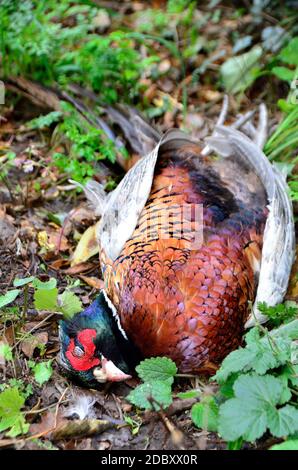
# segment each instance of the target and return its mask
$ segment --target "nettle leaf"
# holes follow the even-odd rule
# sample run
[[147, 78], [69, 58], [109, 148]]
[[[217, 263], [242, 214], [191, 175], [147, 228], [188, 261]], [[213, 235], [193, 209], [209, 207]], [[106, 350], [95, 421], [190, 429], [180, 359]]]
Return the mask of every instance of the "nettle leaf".
[[262, 436], [268, 427], [273, 434], [281, 429], [286, 427], [285, 421], [288, 410], [282, 413], [278, 420], [276, 405], [283, 403], [283, 396], [284, 384], [280, 379], [270, 375], [260, 376], [255, 374], [249, 375], [241, 375], [235, 382], [234, 387], [234, 392], [235, 398], [228, 400], [220, 406], [219, 413], [219, 433], [226, 441], [234, 441], [241, 437], [250, 442], [252, 442]]
[[157, 380], [154, 382], [141, 384], [132, 391], [131, 391], [126, 399], [136, 406], [140, 408], [154, 410], [158, 410], [162, 407], [163, 408], [167, 408], [172, 402], [172, 395], [171, 386], [168, 380], [166, 381]]
[[9, 291], [5, 294], [0, 296], [0, 308], [1, 308], [11, 303], [16, 299], [20, 292], [19, 288], [14, 290], [11, 290]]
[[34, 295], [34, 305], [37, 310], [46, 310], [56, 312], [54, 311], [59, 311], [59, 307], [57, 303], [58, 297], [58, 290], [57, 288], [53, 288], [51, 289], [39, 289], [35, 290]]
[[65, 290], [59, 297], [59, 301], [60, 310], [63, 314], [64, 318], [68, 320], [72, 318], [75, 314], [81, 311], [82, 311], [83, 307], [81, 302], [79, 298], [72, 292], [68, 290]]
[[13, 437], [27, 432], [29, 428], [29, 424], [26, 423], [23, 414], [21, 413], [21, 409], [24, 405], [25, 399], [20, 393], [17, 387], [13, 387], [5, 390], [0, 394], [0, 432], [4, 431], [10, 428], [10, 430], [7, 434], [8, 436]]
[[32, 370], [34, 374], [34, 377], [36, 381], [39, 385], [43, 385], [46, 382], [51, 378], [53, 372], [52, 365], [52, 360], [50, 360], [45, 362], [41, 362], [36, 364], [32, 361], [30, 361], [29, 365]]
[[298, 440], [292, 440], [291, 439], [279, 444], [274, 445], [268, 450], [298, 450]]
[[191, 416], [194, 423], [197, 427], [204, 429], [211, 432], [216, 432], [218, 428], [218, 412], [219, 408], [213, 396], [205, 396], [200, 403], [193, 405], [191, 412]]
[[171, 385], [174, 381], [174, 377], [177, 373], [177, 368], [175, 363], [171, 359], [164, 357], [158, 357], [154, 358], [146, 359], [139, 364], [136, 368], [136, 370], [140, 378], [145, 382], [166, 381]]

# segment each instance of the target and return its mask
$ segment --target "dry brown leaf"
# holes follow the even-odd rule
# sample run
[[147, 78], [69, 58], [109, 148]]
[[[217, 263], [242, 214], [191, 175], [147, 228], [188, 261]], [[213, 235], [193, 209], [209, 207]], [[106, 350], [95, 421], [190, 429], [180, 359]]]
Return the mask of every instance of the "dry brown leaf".
[[30, 359], [33, 355], [35, 348], [39, 345], [46, 345], [48, 341], [48, 333], [46, 332], [41, 332], [34, 335], [30, 336], [30, 338], [23, 340], [20, 344], [21, 349], [24, 354]]
[[101, 279], [96, 278], [98, 277], [90, 277], [82, 275], [78, 276], [88, 285], [94, 288], [99, 290], [104, 288], [104, 281]]
[[96, 266], [94, 263], [88, 262], [84, 262], [80, 263], [67, 269], [63, 270], [64, 273], [71, 275], [75, 275], [85, 272], [93, 270]]

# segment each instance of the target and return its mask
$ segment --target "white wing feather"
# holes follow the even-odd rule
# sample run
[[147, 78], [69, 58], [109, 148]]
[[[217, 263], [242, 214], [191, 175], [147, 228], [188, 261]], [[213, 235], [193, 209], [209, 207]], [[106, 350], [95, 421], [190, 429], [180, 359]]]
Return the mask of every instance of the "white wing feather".
[[292, 265], [295, 257], [295, 236], [292, 205], [288, 195], [288, 188], [283, 176], [269, 161], [258, 145], [253, 142], [240, 132], [230, 128], [219, 126], [215, 137], [206, 138], [207, 144], [224, 157], [235, 155], [251, 166], [262, 181], [267, 193], [269, 203], [268, 207], [269, 211], [264, 232], [260, 274], [256, 298], [252, 313], [245, 326], [248, 327], [252, 326], [257, 322], [263, 322], [268, 319], [258, 309], [258, 302], [266, 302], [269, 306], [273, 306], [283, 301], [287, 288]]

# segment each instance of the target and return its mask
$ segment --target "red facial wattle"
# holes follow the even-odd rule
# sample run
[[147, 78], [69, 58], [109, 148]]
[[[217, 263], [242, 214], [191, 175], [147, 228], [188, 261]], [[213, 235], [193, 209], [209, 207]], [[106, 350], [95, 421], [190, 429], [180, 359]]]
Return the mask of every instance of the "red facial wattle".
[[96, 329], [84, 329], [78, 333], [77, 338], [80, 343], [84, 348], [84, 355], [78, 357], [74, 352], [76, 346], [75, 344], [75, 340], [71, 338], [68, 349], [66, 352], [66, 356], [70, 363], [72, 367], [76, 370], [81, 371], [85, 371], [91, 368], [100, 364], [100, 360], [93, 356], [96, 348], [93, 340], [96, 336]]

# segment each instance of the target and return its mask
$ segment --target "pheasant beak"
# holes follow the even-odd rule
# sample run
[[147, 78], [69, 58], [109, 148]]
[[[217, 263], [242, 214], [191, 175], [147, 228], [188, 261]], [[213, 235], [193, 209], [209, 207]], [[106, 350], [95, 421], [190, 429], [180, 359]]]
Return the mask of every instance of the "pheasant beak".
[[96, 367], [93, 371], [94, 378], [100, 383], [111, 382], [118, 382], [127, 380], [131, 378], [131, 376], [123, 372], [118, 368], [115, 365], [111, 360], [107, 360], [103, 355], [102, 358], [102, 362], [101, 360], [102, 367]]

